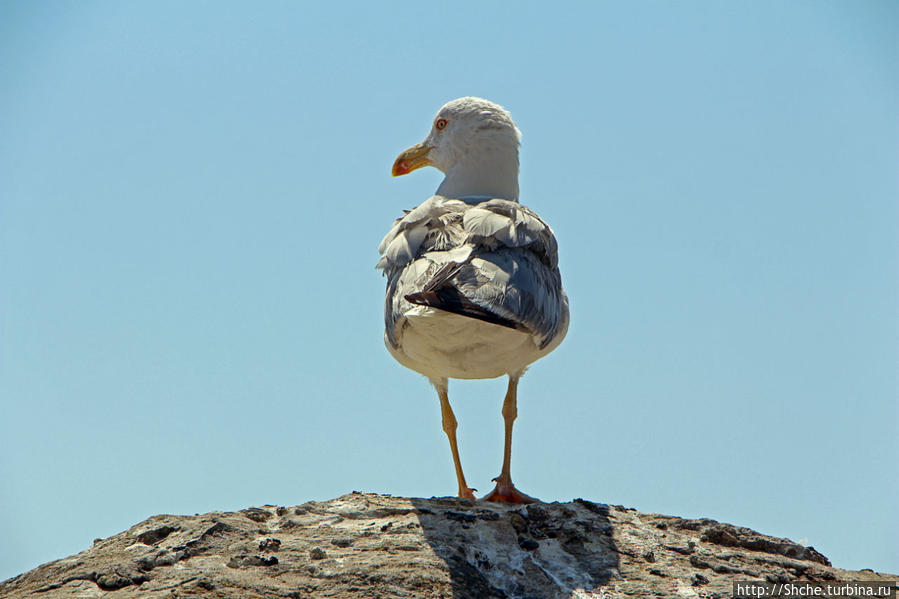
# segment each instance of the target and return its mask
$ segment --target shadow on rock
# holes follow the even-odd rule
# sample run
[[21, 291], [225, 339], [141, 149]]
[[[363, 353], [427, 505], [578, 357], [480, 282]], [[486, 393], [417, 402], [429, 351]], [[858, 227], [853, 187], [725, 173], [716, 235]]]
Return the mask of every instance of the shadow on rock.
[[608, 506], [579, 499], [569, 503], [519, 505], [497, 504], [451, 498], [411, 499], [417, 512], [424, 536], [437, 556], [445, 562], [450, 574], [454, 599], [496, 598], [517, 599], [547, 599], [577, 597], [589, 598], [591, 591], [606, 584], [612, 576], [617, 575], [619, 563], [618, 552], [613, 539]]

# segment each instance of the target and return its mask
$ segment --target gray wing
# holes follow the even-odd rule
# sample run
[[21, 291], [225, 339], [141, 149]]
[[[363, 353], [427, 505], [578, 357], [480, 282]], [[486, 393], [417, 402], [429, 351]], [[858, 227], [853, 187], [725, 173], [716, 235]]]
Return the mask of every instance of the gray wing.
[[568, 317], [568, 300], [562, 288], [558, 264], [557, 244], [551, 229], [531, 210], [514, 202], [498, 199], [492, 199], [474, 204], [434, 196], [396, 222], [379, 247], [382, 258], [378, 265], [388, 277], [387, 294], [385, 301], [385, 322], [388, 340], [393, 344], [395, 327], [401, 325], [403, 315], [415, 305], [426, 305], [501, 325], [529, 331], [540, 348], [548, 345], [562, 329]]

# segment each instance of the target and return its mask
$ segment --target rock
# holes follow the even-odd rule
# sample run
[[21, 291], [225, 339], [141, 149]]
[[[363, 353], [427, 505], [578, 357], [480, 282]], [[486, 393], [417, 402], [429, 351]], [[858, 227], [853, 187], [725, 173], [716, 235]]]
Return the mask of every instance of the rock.
[[52, 562], [0, 583], [0, 595], [3, 599], [81, 597], [140, 598], [205, 596], [214, 597], [332, 597], [338, 599], [381, 597], [479, 599], [586, 599], [638, 597], [732, 598], [734, 581], [752, 581], [768, 584], [857, 581], [895, 581], [896, 575], [840, 570], [813, 548], [708, 519], [692, 520], [638, 512], [632, 509], [579, 499], [569, 503], [501, 505], [449, 498], [410, 499], [356, 492], [327, 502], [311, 502], [295, 507], [269, 506], [191, 516], [155, 516], [72, 557]]
[[[137, 535], [137, 542], [148, 545], [154, 545], [158, 543], [170, 534], [178, 529], [171, 526], [166, 525], [149, 530]], [[100, 541], [103, 539], [99, 539], [96, 541]]]
[[279, 551], [281, 545], [281, 541], [276, 538], [267, 538], [261, 541], [260, 540], [258, 547], [260, 551], [269, 551], [274, 552]]
[[273, 556], [267, 557], [256, 555], [251, 556], [243, 555], [236, 555], [229, 560], [227, 566], [231, 568], [241, 568], [255, 566], [270, 566], [278, 564], [279, 562], [278, 558]]

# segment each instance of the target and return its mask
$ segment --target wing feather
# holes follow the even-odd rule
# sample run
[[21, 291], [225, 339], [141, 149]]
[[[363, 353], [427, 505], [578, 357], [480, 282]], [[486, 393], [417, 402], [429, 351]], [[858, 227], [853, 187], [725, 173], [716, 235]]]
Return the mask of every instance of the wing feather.
[[434, 196], [396, 221], [378, 249], [382, 257], [378, 264], [388, 278], [385, 318], [388, 339], [392, 342], [394, 331], [414, 304], [431, 306], [502, 325], [529, 330], [539, 346], [546, 346], [563, 327], [568, 317], [568, 300], [562, 288], [558, 264], [557, 242], [550, 227], [531, 210], [515, 202], [501, 199], [487, 199], [474, 203]]

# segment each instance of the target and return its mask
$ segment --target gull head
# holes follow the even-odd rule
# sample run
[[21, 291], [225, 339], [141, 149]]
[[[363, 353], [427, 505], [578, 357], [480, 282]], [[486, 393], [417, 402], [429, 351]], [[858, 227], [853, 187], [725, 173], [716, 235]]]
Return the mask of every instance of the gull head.
[[445, 197], [488, 196], [518, 201], [518, 153], [520, 133], [508, 112], [497, 104], [477, 97], [463, 97], [447, 103], [438, 112], [434, 119], [429, 133], [425, 140], [401, 153], [393, 164], [392, 176], [404, 175], [424, 166], [434, 166], [446, 175], [436, 193]]

